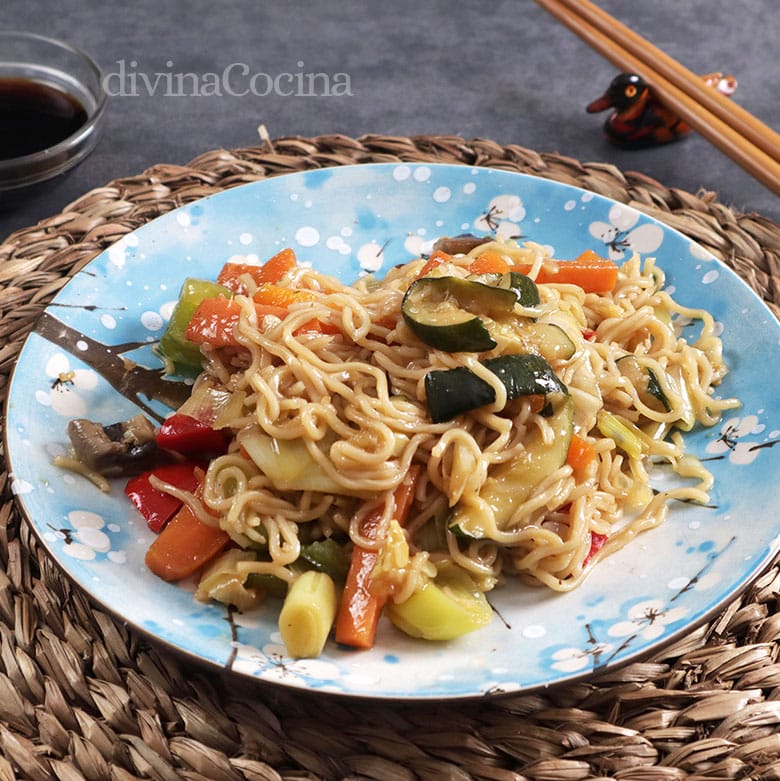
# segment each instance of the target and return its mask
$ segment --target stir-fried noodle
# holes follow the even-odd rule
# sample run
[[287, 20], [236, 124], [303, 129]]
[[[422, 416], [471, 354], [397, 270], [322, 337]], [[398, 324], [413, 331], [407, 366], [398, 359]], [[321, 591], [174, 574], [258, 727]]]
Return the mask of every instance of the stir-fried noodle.
[[[716, 398], [714, 390], [726, 373], [715, 325], [708, 312], [682, 307], [664, 289], [664, 275], [651, 259], [632, 257], [620, 267], [616, 284], [608, 293], [588, 293], [575, 284], [539, 283], [540, 304], [529, 308], [518, 304], [510, 321], [484, 317], [497, 345], [486, 353], [450, 352], [432, 348], [416, 337], [400, 313], [403, 297], [426, 263], [422, 259], [391, 269], [380, 282], [367, 275], [351, 286], [299, 264], [280, 284], [310, 294], [305, 301], [291, 304], [286, 317], [258, 316], [250, 295], [237, 297], [243, 312], [235, 335], [241, 349], [203, 348], [207, 363], [198, 383], [232, 392], [230, 428], [235, 434], [228, 452], [209, 463], [201, 498], [186, 497], [205, 522], [223, 527], [238, 546], [254, 554], [234, 558], [239, 573], [268, 573], [290, 583], [303, 541], [330, 538], [385, 552], [393, 535], [391, 494], [415, 463], [423, 468], [404, 533], [411, 553], [396, 569], [385, 557], [385, 585], [395, 601], [404, 601], [445, 561], [459, 565], [484, 592], [513, 575], [560, 592], [576, 587], [594, 564], [665, 520], [671, 500], [705, 502], [713, 480], [705, 467], [685, 453], [681, 433], [697, 424], [712, 426], [736, 401]], [[556, 325], [574, 347], [572, 355], [546, 357], [567, 393], [508, 397], [506, 386], [485, 364], [485, 358], [546, 351], [523, 331], [530, 322]], [[552, 452], [566, 423], [594, 455], [581, 469], [560, 458], [505, 516], [485, 496], [485, 486], [498, 469], [503, 482], [526, 479], [507, 468], [535, 447], [539, 459]], [[434, 422], [427, 406], [425, 378], [430, 372], [465, 367], [492, 388], [494, 401], [441, 422]], [[482, 245], [439, 266], [431, 275], [467, 278], [474, 257], [493, 248], [534, 278], [549, 259], [540, 245], [502, 242]], [[663, 462], [679, 476], [670, 490], [652, 491], [647, 470], [653, 462]], [[361, 519], [378, 506], [384, 509], [383, 531], [368, 538], [361, 533]], [[696, 340], [689, 344], [681, 335], [681, 325], [698, 320]], [[453, 513], [479, 520], [476, 529], [452, 521]], [[274, 470], [262, 469], [266, 452], [274, 453]], [[326, 328], [302, 328], [313, 320]], [[629, 372], [621, 360], [633, 355]], [[560, 421], [564, 402], [570, 417]], [[648, 396], [647, 377], [655, 394]]]

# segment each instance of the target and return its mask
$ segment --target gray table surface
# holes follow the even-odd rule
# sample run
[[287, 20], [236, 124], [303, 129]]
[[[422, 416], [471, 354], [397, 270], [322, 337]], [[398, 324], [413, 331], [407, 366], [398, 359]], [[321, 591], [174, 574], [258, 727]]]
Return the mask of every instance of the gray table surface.
[[[341, 2], [231, 0], [143, 0], [123, 2], [80, 0], [2, 0], [2, 27], [24, 29], [62, 38], [90, 53], [109, 77], [111, 96], [101, 142], [87, 160], [31, 198], [21, 198], [0, 212], [0, 238], [56, 213], [81, 194], [112, 179], [135, 174], [156, 163], [185, 164], [208, 149], [249, 146], [258, 143], [257, 127], [264, 123], [271, 136], [375, 133], [405, 135], [444, 133], [486, 138], [589, 161], [610, 162], [622, 169], [639, 171], [674, 189], [715, 191], [720, 201], [740, 212], [757, 212], [780, 222], [780, 200], [698, 135], [672, 145], [641, 151], [623, 151], [609, 145], [600, 133], [604, 115], [587, 115], [585, 105], [603, 92], [617, 70], [530, 0], [464, 0], [349, 0]], [[780, 129], [780, 61], [776, 52], [780, 33], [780, 8], [776, 0], [599, 0], [600, 5], [696, 72], [725, 71], [736, 76], [740, 84], [733, 99], [775, 129]], [[220, 95], [181, 96], [166, 88], [166, 79], [182, 74], [202, 92], [227, 73], [229, 88]], [[333, 95], [294, 95], [297, 73], [327, 74]], [[262, 95], [273, 78], [280, 89]], [[164, 75], [153, 90], [156, 73]]]

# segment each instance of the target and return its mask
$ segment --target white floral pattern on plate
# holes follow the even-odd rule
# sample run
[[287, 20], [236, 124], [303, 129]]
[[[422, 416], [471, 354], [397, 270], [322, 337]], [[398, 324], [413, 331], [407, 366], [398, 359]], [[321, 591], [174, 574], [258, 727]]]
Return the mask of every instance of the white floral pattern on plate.
[[[632, 209], [589, 192], [529, 176], [466, 166], [387, 164], [326, 169], [275, 178], [229, 190], [175, 210], [123, 238], [77, 274], [59, 294], [22, 351], [9, 391], [7, 438], [14, 491], [35, 532], [64, 571], [99, 602], [153, 638], [207, 664], [287, 686], [359, 696], [421, 699], [475, 697], [502, 691], [527, 691], [576, 678], [628, 661], [678, 637], [725, 605], [777, 552], [780, 540], [780, 488], [777, 483], [780, 425], [775, 373], [780, 357], [780, 328], [770, 312], [733, 272], [687, 238]], [[633, 251], [655, 255], [681, 303], [708, 308], [723, 329], [726, 357], [732, 369], [721, 392], [741, 398], [743, 407], [717, 427], [685, 435], [689, 450], [707, 460], [717, 478], [710, 506], [675, 505], [666, 524], [600, 564], [581, 588], [567, 595], [513, 584], [492, 593], [498, 615], [489, 628], [444, 645], [406, 639], [383, 621], [374, 650], [354, 653], [329, 644], [320, 660], [287, 659], [278, 634], [275, 604], [245, 615], [193, 601], [193, 584], [165, 584], [146, 571], [142, 559], [152, 536], [124, 498], [120, 484], [105, 496], [79, 477], [52, 467], [52, 457], [66, 448], [66, 420], [84, 412], [105, 424], [125, 419], [142, 409], [159, 417], [167, 410], [158, 400], [170, 391], [162, 381], [150, 392], [148, 383], [160, 366], [150, 346], [161, 335], [184, 276], [214, 277], [222, 263], [234, 255], [263, 259], [289, 244], [303, 260], [348, 281], [429, 251], [436, 238], [470, 231], [518, 237], [548, 245], [557, 257], [574, 257], [587, 247], [620, 260]], [[96, 357], [132, 357], [148, 374], [118, 391]]]

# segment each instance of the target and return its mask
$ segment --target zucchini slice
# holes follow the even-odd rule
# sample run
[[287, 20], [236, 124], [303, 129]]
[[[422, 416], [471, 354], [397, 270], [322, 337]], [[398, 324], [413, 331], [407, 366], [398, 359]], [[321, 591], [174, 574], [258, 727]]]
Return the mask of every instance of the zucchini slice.
[[533, 354], [523, 355], [508, 355], [485, 360], [484, 365], [500, 379], [506, 388], [508, 398], [512, 399], [526, 395], [560, 393], [568, 393], [567, 388], [555, 373], [550, 365], [543, 357]]
[[537, 307], [540, 303], [540, 297], [538, 288], [535, 282], [528, 276], [519, 272], [510, 272], [504, 277], [508, 277], [507, 286], [515, 292], [519, 304], [524, 307]]
[[540, 482], [547, 476], [565, 464], [573, 432], [574, 403], [569, 395], [560, 395], [553, 402], [553, 413], [547, 420], [554, 433], [553, 444], [546, 444], [539, 429], [535, 428], [531, 434], [525, 451], [514, 458], [493, 468], [480, 492], [480, 505], [472, 505], [461, 502], [455, 506], [450, 516], [448, 524], [451, 531], [459, 536], [481, 539], [491, 539], [491, 530], [508, 531], [515, 512], [530, 496]]
[[405, 322], [413, 333], [427, 345], [448, 352], [478, 352], [491, 350], [497, 345], [480, 316], [495, 318], [505, 317], [513, 312], [517, 297], [515, 291], [456, 277], [446, 276], [442, 277], [424, 277], [412, 283], [403, 298], [401, 309]]
[[233, 297], [232, 291], [221, 285], [211, 281], [194, 278], [186, 278], [180, 291], [179, 297], [165, 331], [160, 340], [159, 346], [161, 353], [175, 364], [180, 369], [200, 369], [204, 359], [199, 346], [189, 341], [185, 337], [187, 326], [198, 305], [206, 298], [215, 298], [219, 296]]
[[[495, 392], [490, 384], [465, 367], [459, 367], [449, 370], [435, 370], [428, 373], [425, 378], [426, 399], [430, 416], [434, 423], [445, 422], [465, 412], [493, 403], [495, 399]], [[485, 360], [482, 364], [496, 375], [506, 388], [508, 400], [519, 396], [558, 393], [568, 393], [567, 388], [557, 376], [548, 362], [539, 355], [531, 354], [501, 356]]]
[[502, 289], [506, 289], [514, 291], [518, 303], [525, 308], [533, 308], [540, 304], [540, 294], [535, 282], [528, 276], [522, 273], [513, 271], [504, 274], [496, 273], [488, 273], [470, 276], [466, 279]]
[[561, 326], [554, 323], [538, 322], [523, 323], [517, 330], [524, 347], [530, 352], [536, 352], [548, 361], [572, 359], [577, 349], [574, 343]]

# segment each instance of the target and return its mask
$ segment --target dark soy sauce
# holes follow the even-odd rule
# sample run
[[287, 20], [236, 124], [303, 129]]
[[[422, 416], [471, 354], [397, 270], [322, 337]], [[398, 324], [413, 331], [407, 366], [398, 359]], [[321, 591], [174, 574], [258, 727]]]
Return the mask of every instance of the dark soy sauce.
[[64, 91], [44, 83], [20, 77], [0, 77], [0, 160], [31, 154], [44, 150], [64, 140], [85, 124], [88, 118], [86, 110], [74, 96]]

